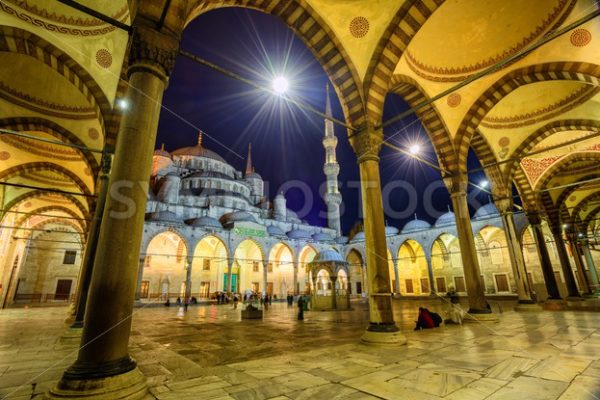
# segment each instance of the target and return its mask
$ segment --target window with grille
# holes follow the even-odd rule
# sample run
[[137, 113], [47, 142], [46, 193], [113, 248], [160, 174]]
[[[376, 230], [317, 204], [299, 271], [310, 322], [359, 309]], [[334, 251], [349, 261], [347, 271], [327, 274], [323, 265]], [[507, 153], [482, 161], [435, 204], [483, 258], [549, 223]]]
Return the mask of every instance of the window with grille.
[[273, 272], [273, 265], [272, 263], [268, 263], [268, 264], [267, 268], [268, 272]]
[[210, 270], [211, 264], [211, 260], [209, 259], [204, 259], [203, 262], [203, 270]]
[[253, 261], [253, 272], [259, 272], [259, 262], [255, 261]]

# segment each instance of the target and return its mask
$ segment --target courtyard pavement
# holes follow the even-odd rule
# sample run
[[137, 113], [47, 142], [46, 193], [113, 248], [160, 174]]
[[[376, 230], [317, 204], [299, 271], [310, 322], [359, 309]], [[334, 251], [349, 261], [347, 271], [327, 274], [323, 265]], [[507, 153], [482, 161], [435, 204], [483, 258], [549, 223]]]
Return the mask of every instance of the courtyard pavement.
[[[178, 307], [148, 307], [134, 309], [130, 351], [148, 380], [150, 391], [149, 399], [249, 399], [403, 399], [426, 399], [476, 400], [481, 399], [575, 400], [600, 399], [600, 313], [575, 311], [524, 313], [511, 312], [509, 303], [496, 303], [494, 309], [503, 308], [499, 323], [469, 323], [416, 332], [412, 330], [419, 305], [443, 312], [446, 306], [441, 300], [422, 301], [396, 300], [394, 304], [397, 322], [408, 339], [408, 345], [376, 348], [359, 343], [368, 319], [367, 304], [356, 303], [352, 311], [328, 312], [308, 312], [304, 321], [296, 321], [296, 308], [289, 308], [283, 303], [273, 304], [262, 321], [240, 320], [241, 307], [207, 305], [191, 307], [185, 315], [178, 317]], [[60, 377], [62, 372], [76, 358], [78, 339], [65, 337], [67, 307], [11, 309], [0, 311], [0, 399], [39, 399]]]

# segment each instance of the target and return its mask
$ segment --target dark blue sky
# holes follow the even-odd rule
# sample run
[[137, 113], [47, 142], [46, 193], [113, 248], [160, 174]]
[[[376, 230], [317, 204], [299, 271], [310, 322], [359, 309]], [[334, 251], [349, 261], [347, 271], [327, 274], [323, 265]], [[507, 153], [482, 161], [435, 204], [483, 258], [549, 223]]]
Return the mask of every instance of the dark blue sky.
[[[325, 179], [322, 168], [325, 153], [321, 143], [325, 124], [321, 117], [304, 111], [270, 94], [255, 90], [243, 83], [179, 56], [163, 100], [164, 108], [160, 118], [157, 147], [163, 142], [169, 151], [196, 143], [198, 128], [206, 132], [202, 144], [224, 157], [236, 169], [244, 170], [248, 143], [252, 142], [254, 166], [266, 182], [268, 196], [271, 200], [286, 182], [295, 181], [311, 188], [314, 198], [302, 218], [313, 224], [325, 225], [325, 206], [318, 191]], [[325, 88], [328, 78], [320, 65], [302, 42], [277, 18], [250, 10], [229, 8], [208, 12], [191, 23], [184, 33], [182, 48], [258, 83], [269, 85], [274, 75], [284, 75], [291, 80], [291, 95], [321, 110], [325, 109]], [[385, 147], [381, 154], [382, 183], [386, 189], [388, 223], [401, 228], [412, 216], [412, 208], [423, 219], [433, 222], [440, 212], [445, 212], [450, 201], [446, 190], [441, 187], [432, 191], [436, 184], [441, 186], [439, 172]], [[356, 159], [348, 142], [346, 129], [336, 125], [335, 130], [338, 141], [337, 155], [340, 166], [340, 187], [344, 200], [341, 229], [346, 233], [360, 217], [359, 190], [357, 184], [359, 177]], [[412, 115], [385, 130], [385, 134], [392, 144], [405, 147], [417, 142], [421, 143], [425, 157], [435, 162], [435, 157], [423, 128]], [[391, 95], [386, 99], [384, 120], [408, 108], [399, 96]], [[286, 192], [289, 208], [298, 212], [306, 204], [300, 189], [292, 189]], [[345, 118], [334, 92], [330, 91], [334, 116], [341, 120]], [[417, 197], [407, 195], [406, 185], [414, 186]], [[469, 161], [470, 168], [479, 164], [472, 154]], [[431, 196], [422, 196], [430, 184]], [[432, 208], [426, 206], [427, 199], [431, 199]], [[486, 196], [479, 196], [480, 201], [487, 202]]]

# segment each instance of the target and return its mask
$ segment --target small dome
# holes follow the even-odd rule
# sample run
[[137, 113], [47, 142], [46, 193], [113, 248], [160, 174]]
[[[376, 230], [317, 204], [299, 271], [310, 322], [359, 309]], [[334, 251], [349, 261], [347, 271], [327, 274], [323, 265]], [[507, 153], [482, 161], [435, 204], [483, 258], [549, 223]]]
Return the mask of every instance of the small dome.
[[333, 261], [340, 262], [345, 262], [345, 261], [341, 254], [334, 250], [328, 249], [326, 250], [321, 251], [314, 257], [313, 262], [329, 262]]
[[403, 227], [402, 232], [403, 234], [413, 232], [430, 229], [431, 225], [427, 222], [422, 220], [416, 219], [410, 221]]
[[440, 216], [437, 220], [435, 224], [436, 227], [446, 226], [455, 224], [455, 216], [453, 212], [449, 211], [448, 212]]
[[352, 241], [361, 240], [365, 240], [365, 235], [363, 231], [359, 231], [352, 239]]
[[293, 239], [312, 239], [311, 235], [309, 232], [299, 229], [295, 229], [288, 232], [287, 233], [288, 238]]
[[323, 232], [319, 232], [312, 235], [312, 237], [314, 240], [321, 241], [331, 241], [334, 239], [328, 234]]
[[270, 236], [284, 236], [286, 235], [284, 231], [280, 228], [278, 226], [272, 225], [267, 227], [267, 232], [268, 232]]
[[499, 216], [500, 213], [494, 203], [489, 203], [479, 208], [474, 215], [474, 219], [478, 219], [489, 218], [496, 216]]
[[335, 239], [336, 243], [341, 244], [346, 244], [348, 241], [348, 237], [346, 236], [340, 236]]
[[160, 211], [152, 213], [151, 214], [149, 219], [152, 221], [170, 222], [175, 223], [183, 223], [183, 219], [173, 212], [164, 210], [166, 211]]
[[397, 235], [399, 232], [398, 228], [391, 226], [386, 226], [385, 228], [385, 232], [386, 236], [390, 236]]
[[251, 213], [244, 211], [238, 211], [225, 214], [220, 218], [220, 222], [224, 225], [229, 224], [236, 222], [248, 221], [249, 222], [257, 222], [255, 218]]
[[164, 144], [163, 144], [160, 149], [156, 149], [153, 154], [157, 156], [160, 156], [164, 157], [171, 158], [171, 154], [167, 151], [164, 148]]
[[194, 227], [211, 228], [216, 228], [221, 230], [222, 226], [219, 221], [215, 218], [208, 216], [204, 216], [197, 218], [194, 219], [188, 224]]

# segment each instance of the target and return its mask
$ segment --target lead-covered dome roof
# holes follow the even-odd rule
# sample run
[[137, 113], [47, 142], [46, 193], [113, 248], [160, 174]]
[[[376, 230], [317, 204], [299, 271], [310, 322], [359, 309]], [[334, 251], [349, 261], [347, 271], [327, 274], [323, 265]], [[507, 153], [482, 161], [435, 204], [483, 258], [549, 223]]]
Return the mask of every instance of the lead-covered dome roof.
[[222, 226], [220, 222], [215, 218], [208, 216], [203, 216], [194, 219], [188, 224], [194, 227], [211, 228], [218, 228], [218, 229], [222, 228]]
[[476, 219], [488, 218], [496, 216], [499, 216], [499, 212], [497, 208], [494, 203], [489, 203], [483, 206], [482, 206], [475, 212], [474, 217]]
[[294, 229], [286, 233], [289, 239], [312, 239], [311, 235], [309, 232], [299, 229]]
[[321, 251], [314, 257], [313, 262], [333, 262], [331, 261], [340, 262], [345, 262], [345, 261], [341, 254], [334, 250], [330, 249], [326, 249]]
[[185, 156], [202, 157], [216, 160], [225, 163], [227, 163], [221, 156], [211, 150], [207, 149], [202, 146], [202, 131], [200, 131], [198, 138], [198, 143], [194, 146], [183, 147], [172, 152], [171, 155], [176, 156]]
[[455, 215], [453, 212], [449, 211], [448, 212], [440, 216], [435, 223], [435, 226], [438, 227], [452, 225], [456, 224], [455, 223]]
[[152, 221], [166, 222], [177, 223], [183, 223], [183, 219], [179, 216], [173, 212], [165, 210], [161, 211], [159, 211], [151, 213], [148, 219]]
[[240, 222], [245, 221], [252, 222], [256, 223], [257, 222], [255, 218], [251, 213], [244, 211], [236, 211], [234, 212], [228, 213], [221, 216], [220, 221], [223, 225], [228, 224], [235, 222]]
[[402, 233], [409, 233], [424, 230], [430, 229], [431, 225], [427, 222], [423, 220], [418, 219], [414, 219], [405, 224], [402, 230]]

